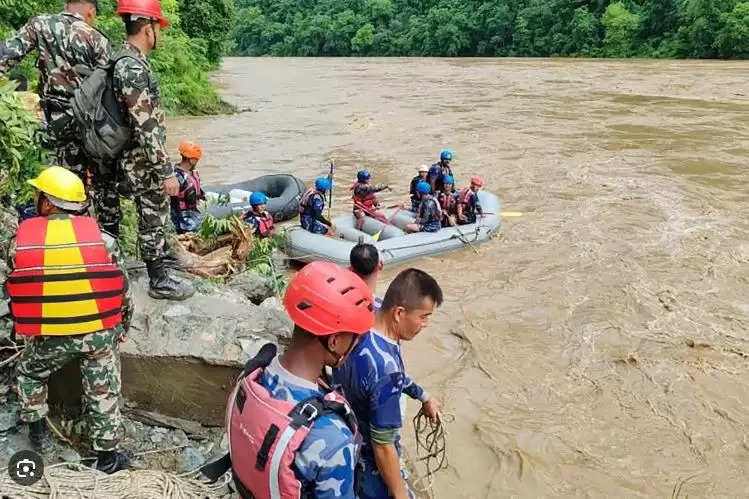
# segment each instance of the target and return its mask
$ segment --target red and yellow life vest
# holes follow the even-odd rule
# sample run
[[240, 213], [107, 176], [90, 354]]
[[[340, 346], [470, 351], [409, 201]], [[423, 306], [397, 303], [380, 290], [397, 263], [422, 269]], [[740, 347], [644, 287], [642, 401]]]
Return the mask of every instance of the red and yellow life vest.
[[112, 262], [96, 221], [89, 217], [82, 216], [58, 217], [34, 217], [19, 224], [16, 236], [15, 266], [6, 283], [6, 288], [10, 297], [10, 309], [16, 333], [29, 336], [46, 335], [56, 336], [86, 334], [112, 328], [121, 323], [124, 282], [124, 277], [120, 268]]

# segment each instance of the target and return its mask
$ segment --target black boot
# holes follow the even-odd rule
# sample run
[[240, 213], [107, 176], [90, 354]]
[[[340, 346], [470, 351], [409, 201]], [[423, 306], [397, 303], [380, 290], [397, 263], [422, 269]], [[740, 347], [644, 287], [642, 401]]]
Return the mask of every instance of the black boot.
[[156, 299], [183, 300], [189, 298], [194, 294], [195, 290], [191, 283], [176, 279], [168, 275], [166, 271], [165, 264], [163, 259], [160, 259], [146, 262], [147, 269], [150, 280], [149, 292], [149, 296]]
[[56, 443], [52, 435], [45, 419], [40, 420], [29, 424], [29, 438], [35, 451], [44, 456], [49, 456], [55, 452], [57, 448]]
[[121, 470], [131, 469], [132, 465], [130, 457], [125, 453], [116, 451], [99, 451], [97, 457], [94, 467], [98, 470], [108, 474], [112, 474]]

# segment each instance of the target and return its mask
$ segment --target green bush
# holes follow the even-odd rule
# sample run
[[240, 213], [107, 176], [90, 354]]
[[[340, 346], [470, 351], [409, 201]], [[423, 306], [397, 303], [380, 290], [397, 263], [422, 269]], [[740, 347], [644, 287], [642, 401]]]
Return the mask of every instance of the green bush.
[[26, 202], [31, 196], [34, 190], [26, 183], [26, 180], [35, 177], [44, 161], [43, 154], [39, 141], [39, 123], [35, 116], [24, 108], [14, 91], [16, 86], [15, 82], [0, 81], [0, 197], [9, 196], [14, 204]]

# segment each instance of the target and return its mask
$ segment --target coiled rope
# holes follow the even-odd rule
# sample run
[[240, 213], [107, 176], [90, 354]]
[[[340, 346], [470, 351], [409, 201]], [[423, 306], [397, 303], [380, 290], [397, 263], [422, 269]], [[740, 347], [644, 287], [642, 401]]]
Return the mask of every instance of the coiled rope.
[[413, 419], [413, 424], [416, 441], [416, 451], [415, 468], [425, 468], [425, 473], [412, 481], [413, 488], [419, 492], [425, 492], [434, 498], [434, 476], [437, 472], [447, 469], [449, 465], [446, 445], [447, 425], [455, 420], [455, 415], [448, 413], [439, 413], [438, 421], [434, 423], [424, 413], [422, 408]]

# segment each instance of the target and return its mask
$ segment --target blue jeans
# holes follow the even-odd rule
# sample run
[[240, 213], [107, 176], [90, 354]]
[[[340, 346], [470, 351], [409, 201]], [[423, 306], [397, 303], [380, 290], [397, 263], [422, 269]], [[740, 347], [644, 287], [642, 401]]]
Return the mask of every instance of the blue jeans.
[[428, 222], [420, 225], [418, 229], [422, 232], [438, 232], [441, 228], [441, 223], [438, 221], [431, 221], [433, 222]]

